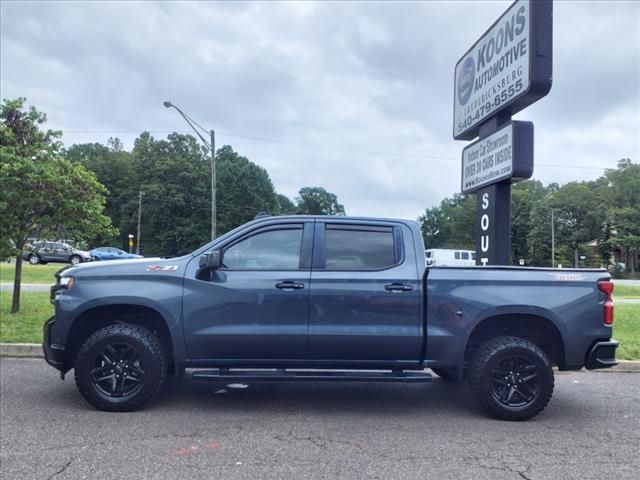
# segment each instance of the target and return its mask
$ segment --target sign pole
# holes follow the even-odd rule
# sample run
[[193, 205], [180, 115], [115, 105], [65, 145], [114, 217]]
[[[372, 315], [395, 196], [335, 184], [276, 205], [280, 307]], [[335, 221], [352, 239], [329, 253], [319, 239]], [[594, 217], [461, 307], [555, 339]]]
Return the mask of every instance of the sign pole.
[[512, 116], [546, 95], [550, 90], [552, 83], [552, 0], [515, 0], [508, 8], [457, 62], [454, 74], [454, 108], [453, 137], [457, 140], [476, 140], [462, 150], [461, 192], [466, 194], [475, 192], [477, 196], [476, 225], [476, 265], [511, 265], [511, 182], [530, 178], [533, 172], [533, 126], [532, 122], [512, 121]]

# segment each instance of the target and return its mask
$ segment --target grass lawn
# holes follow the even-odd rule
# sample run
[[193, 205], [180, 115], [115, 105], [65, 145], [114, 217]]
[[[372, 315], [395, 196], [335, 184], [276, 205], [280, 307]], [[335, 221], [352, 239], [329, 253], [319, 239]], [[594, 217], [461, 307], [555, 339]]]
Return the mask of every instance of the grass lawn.
[[616, 284], [614, 287], [614, 302], [616, 298], [624, 299], [640, 299], [640, 286], [632, 285], [628, 285]]
[[16, 314], [10, 314], [12, 295], [12, 290], [0, 290], [0, 342], [5, 343], [42, 343], [42, 328], [45, 321], [54, 314], [54, 310], [53, 306], [49, 301], [49, 292], [21, 292], [21, 300], [20, 311]]
[[618, 359], [625, 360], [640, 360], [640, 304], [617, 304], [614, 308], [614, 319], [613, 334], [614, 338], [620, 342], [616, 355]]
[[[67, 264], [57, 263], [50, 263], [46, 265], [31, 265], [26, 262], [23, 262], [22, 267], [22, 283], [37, 283], [51, 285], [55, 283], [54, 274], [59, 270], [67, 266]], [[15, 272], [15, 263], [0, 263], [0, 283], [9, 283], [13, 284]]]
[[[53, 313], [53, 306], [49, 301], [49, 292], [21, 292], [21, 309], [19, 313], [14, 315], [9, 313], [11, 302], [11, 291], [0, 291], [0, 342], [7, 343], [42, 343], [42, 325]], [[619, 304], [615, 306], [614, 337], [621, 344], [617, 352], [617, 358], [624, 360], [640, 360], [640, 304]]]

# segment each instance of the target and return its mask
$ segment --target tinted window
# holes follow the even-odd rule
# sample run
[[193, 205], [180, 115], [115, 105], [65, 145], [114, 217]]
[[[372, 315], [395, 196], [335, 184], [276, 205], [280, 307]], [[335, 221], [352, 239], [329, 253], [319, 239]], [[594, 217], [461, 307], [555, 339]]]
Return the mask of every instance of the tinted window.
[[325, 233], [326, 268], [332, 270], [376, 270], [386, 268], [397, 264], [394, 246], [394, 237], [392, 228], [381, 228], [373, 230], [363, 229], [342, 229], [338, 227], [328, 226]]
[[464, 260], [468, 260], [469, 258], [469, 253], [467, 252], [462, 252], [462, 259]]
[[299, 268], [300, 254], [303, 230], [301, 229], [274, 230], [258, 233], [235, 244], [225, 250], [223, 258], [224, 266], [230, 269], [247, 270], [291, 270]]
[[459, 260], [460, 258], [460, 252], [456, 251], [455, 254], [455, 259]]
[[471, 254], [471, 259], [474, 260], [476, 259], [476, 255], [473, 251]]

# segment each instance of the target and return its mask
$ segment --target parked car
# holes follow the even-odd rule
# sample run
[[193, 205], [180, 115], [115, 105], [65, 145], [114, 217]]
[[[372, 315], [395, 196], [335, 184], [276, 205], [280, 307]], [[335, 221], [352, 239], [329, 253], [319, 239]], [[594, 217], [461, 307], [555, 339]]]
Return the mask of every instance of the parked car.
[[442, 249], [428, 249], [425, 251], [426, 259], [426, 266], [472, 266], [476, 265], [475, 256], [475, 252], [470, 250]]
[[113, 247], [99, 247], [91, 250], [89, 252], [93, 259], [94, 260], [103, 261], [108, 260], [127, 259], [144, 258], [140, 255], [134, 254], [126, 252], [120, 249]]
[[93, 260], [88, 251], [79, 250], [63, 242], [45, 241], [36, 241], [27, 249], [22, 254], [22, 258], [33, 265], [40, 264], [44, 264], [52, 262], [77, 264]]
[[80, 394], [96, 408], [108, 411], [137, 410], [159, 393], [168, 373], [182, 375], [188, 367], [194, 380], [217, 382], [314, 381], [427, 382], [432, 378], [426, 367], [447, 381], [468, 380], [472, 395], [491, 416], [508, 420], [525, 420], [541, 412], [550, 400], [554, 387], [554, 365], [560, 370], [598, 369], [616, 366], [615, 353], [618, 343], [612, 339], [613, 308], [611, 275], [602, 269], [561, 270], [519, 267], [426, 267], [421, 227], [416, 221], [324, 216], [281, 216], [259, 218], [221, 236], [186, 256], [169, 259], [143, 259], [72, 266], [57, 273], [51, 292], [56, 314], [45, 323], [43, 347], [46, 361], [64, 374], [72, 368]]

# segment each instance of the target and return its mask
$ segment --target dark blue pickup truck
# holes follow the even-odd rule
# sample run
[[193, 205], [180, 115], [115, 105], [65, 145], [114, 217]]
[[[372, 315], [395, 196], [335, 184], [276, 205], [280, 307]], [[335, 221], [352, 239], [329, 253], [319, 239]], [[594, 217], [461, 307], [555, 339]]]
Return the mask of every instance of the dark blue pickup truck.
[[371, 218], [289, 216], [260, 218], [231, 231], [189, 255], [180, 258], [131, 260], [73, 266], [60, 271], [51, 292], [56, 314], [44, 326], [44, 350], [47, 362], [64, 374], [74, 367], [77, 387], [87, 401], [101, 410], [128, 411], [141, 407], [159, 392], [168, 374], [182, 375], [189, 368], [193, 379], [213, 381], [322, 380], [423, 382], [431, 380], [427, 367], [447, 382], [467, 379], [472, 394], [491, 416], [509, 420], [525, 420], [542, 411], [550, 400], [554, 386], [553, 366], [566, 370], [606, 368], [615, 365], [616, 342], [611, 339], [613, 318], [612, 283], [607, 271], [500, 267], [426, 268], [423, 239], [417, 222]]

